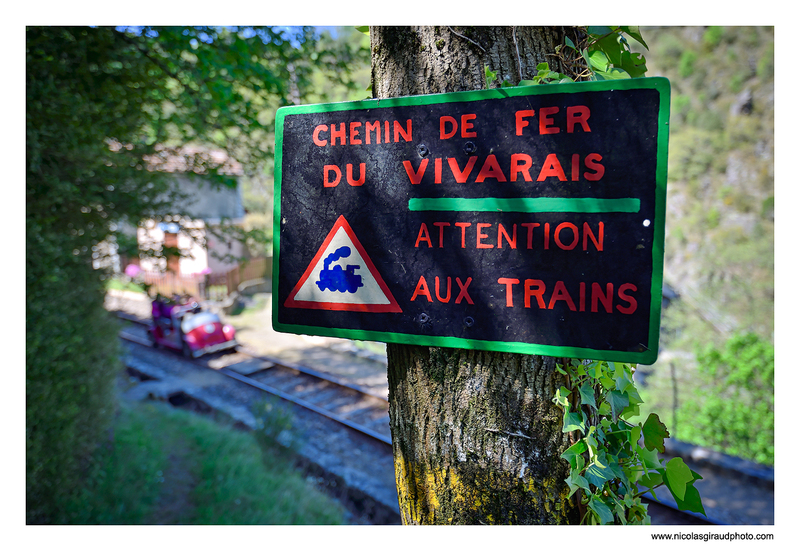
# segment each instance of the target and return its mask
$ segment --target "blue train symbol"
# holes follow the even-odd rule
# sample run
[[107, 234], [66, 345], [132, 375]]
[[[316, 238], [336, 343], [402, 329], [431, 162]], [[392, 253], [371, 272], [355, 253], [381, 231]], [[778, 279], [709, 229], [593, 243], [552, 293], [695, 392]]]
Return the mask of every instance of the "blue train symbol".
[[323, 270], [321, 271], [319, 280], [316, 284], [322, 292], [327, 289], [334, 291], [355, 293], [359, 287], [363, 287], [362, 277], [353, 273], [361, 266], [357, 265], [347, 265], [345, 270], [340, 265], [336, 265], [331, 268], [330, 264], [342, 258], [347, 258], [351, 254], [351, 250], [348, 246], [343, 246], [331, 253], [325, 258]]

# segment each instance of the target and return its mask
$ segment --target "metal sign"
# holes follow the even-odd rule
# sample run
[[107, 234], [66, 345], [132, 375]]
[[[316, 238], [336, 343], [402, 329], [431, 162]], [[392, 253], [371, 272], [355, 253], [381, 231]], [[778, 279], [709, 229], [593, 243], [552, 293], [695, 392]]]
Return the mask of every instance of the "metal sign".
[[379, 341], [645, 363], [654, 363], [658, 349], [662, 283], [669, 105], [669, 82], [661, 77], [618, 81], [550, 85], [280, 108], [276, 123], [273, 325], [278, 331]]

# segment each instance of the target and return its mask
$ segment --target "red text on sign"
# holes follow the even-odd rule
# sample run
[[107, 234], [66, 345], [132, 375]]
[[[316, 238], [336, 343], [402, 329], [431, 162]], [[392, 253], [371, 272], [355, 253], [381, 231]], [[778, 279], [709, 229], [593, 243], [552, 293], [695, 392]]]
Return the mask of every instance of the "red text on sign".
[[[583, 132], [591, 132], [588, 122], [590, 115], [590, 110], [587, 106], [579, 105], [566, 107], [566, 112], [565, 127], [567, 133], [574, 133], [579, 126]], [[554, 106], [552, 107], [540, 107], [538, 117], [538, 133], [542, 135], [561, 133], [561, 129], [554, 118], [560, 111], [559, 107]], [[515, 128], [517, 136], [522, 136], [526, 127], [531, 127], [531, 121], [529, 119], [536, 117], [536, 112], [533, 108], [529, 110], [521, 110], [515, 112]]]
[[406, 142], [412, 141], [413, 137], [412, 119], [405, 121], [405, 126], [398, 121], [382, 121], [366, 122], [356, 121], [348, 123], [320, 124], [315, 127], [312, 134], [312, 139], [314, 144], [321, 147], [325, 146], [375, 144], [399, 142], [401, 138]]
[[[582, 178], [588, 181], [599, 181], [605, 173], [601, 154], [593, 153], [583, 156], [578, 153], [560, 158], [554, 153], [547, 155], [537, 173], [532, 156], [522, 153], [516, 153], [511, 155], [509, 164], [502, 166], [494, 154], [488, 155], [480, 164], [478, 171], [474, 171], [479, 162], [479, 157], [471, 156], [464, 163], [463, 168], [459, 164], [459, 160], [455, 158], [446, 158], [446, 163], [453, 180], [457, 183], [467, 183], [470, 176], [475, 174], [474, 183], [482, 183], [491, 179], [497, 182], [514, 182], [522, 180], [532, 183], [534, 175], [537, 182], [542, 182], [549, 178], [556, 178], [560, 181], [578, 181]], [[410, 160], [401, 161], [411, 184], [416, 185], [421, 184], [430, 164], [430, 158], [423, 158], [415, 169]], [[434, 158], [433, 184], [441, 184], [443, 180], [443, 158]]]
[[[519, 224], [487, 223], [476, 223], [474, 227], [471, 222], [455, 222], [453, 229], [450, 222], [435, 222], [431, 225], [436, 229], [430, 229], [427, 223], [421, 223], [415, 243], [415, 249], [425, 245], [429, 248], [445, 248], [446, 244], [451, 247], [486, 249], [507, 247], [511, 249], [538, 249], [549, 250], [553, 246], [563, 250], [572, 250], [579, 246], [581, 250], [586, 251], [592, 247], [597, 251], [603, 251], [605, 231], [605, 224], [600, 220], [594, 228], [586, 221], [580, 226], [570, 222], [562, 222], [552, 227], [550, 223], [527, 222]], [[518, 225], [523, 229], [518, 232]]]
[[[557, 281], [549, 292], [544, 281], [537, 279], [525, 279], [522, 288], [523, 306], [530, 309], [534, 304], [540, 309], [555, 309], [561, 302], [571, 311], [586, 312], [588, 307], [590, 312], [596, 313], [602, 310], [611, 314], [615, 310], [623, 314], [633, 314], [638, 306], [636, 298], [630, 294], [637, 291], [636, 285], [629, 283], [625, 283], [619, 286], [615, 295], [613, 283], [606, 283], [604, 288], [600, 283], [592, 282], [587, 294], [587, 282], [580, 282], [576, 289], [573, 283], [571, 293], [564, 281]], [[514, 306], [515, 287], [521, 283], [520, 279], [502, 277], [498, 279], [498, 284], [505, 286], [506, 306], [510, 308]], [[519, 299], [519, 291], [515, 294]]]
[[[451, 276], [446, 277], [446, 283], [437, 275], [434, 280], [436, 299], [441, 303], [449, 303], [451, 296]], [[463, 282], [459, 277], [455, 277], [455, 281], [459, 289], [458, 293], [455, 299], [455, 305], [465, 301], [469, 304], [474, 304], [474, 303], [468, 292], [468, 288], [472, 281], [471, 277], [466, 278]], [[430, 302], [434, 302], [426, 278], [421, 275], [410, 301], [414, 301], [420, 297], [424, 297]], [[441, 288], [446, 287], [446, 292]]]

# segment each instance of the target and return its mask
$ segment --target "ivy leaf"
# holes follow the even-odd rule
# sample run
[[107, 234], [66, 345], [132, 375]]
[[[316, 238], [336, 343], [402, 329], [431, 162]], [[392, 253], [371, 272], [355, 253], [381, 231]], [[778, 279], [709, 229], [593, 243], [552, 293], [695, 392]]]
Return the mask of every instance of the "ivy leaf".
[[677, 506], [682, 510], [690, 511], [706, 515], [699, 492], [694, 486], [694, 481], [703, 479], [700, 475], [688, 467], [681, 458], [674, 458], [667, 463], [665, 472], [664, 481], [667, 487], [676, 501]]
[[607, 71], [596, 71], [594, 73], [598, 80], [602, 81], [605, 80], [615, 80], [628, 79], [632, 77], [625, 71], [619, 68], [612, 68]]
[[609, 63], [615, 66], [619, 66], [621, 54], [625, 47], [621, 41], [622, 36], [615, 32], [612, 32], [596, 41], [592, 48], [595, 50], [602, 51], [606, 56]]
[[570, 489], [569, 498], [579, 489], [584, 489], [588, 493], [590, 493], [590, 489], [589, 484], [586, 479], [582, 476], [576, 471], [572, 471], [567, 479], [565, 479]]
[[494, 72], [490, 70], [488, 66], [485, 66], [485, 75], [487, 88], [490, 86], [492, 82], [494, 82], [497, 76], [497, 72]]
[[628, 388], [633, 386], [633, 381], [630, 374], [630, 371], [626, 369], [624, 364], [614, 364], [614, 376], [616, 383], [616, 389], [624, 393]]
[[658, 455], [658, 451], [654, 449], [650, 450], [644, 449], [637, 446], [636, 448], [643, 465], [650, 470], [658, 470], [663, 468], [659, 460]]
[[599, 488], [600, 488], [608, 481], [614, 479], [615, 476], [612, 470], [606, 465], [602, 463], [602, 458], [598, 455], [592, 464], [588, 466], [584, 474], [585, 478], [592, 484]]
[[686, 465], [682, 458], [676, 457], [668, 462], [666, 466], [666, 483], [671, 492], [676, 499], [683, 500], [685, 496], [687, 485], [693, 483], [695, 479], [693, 475], [693, 471]]
[[584, 405], [589, 405], [596, 409], [598, 408], [595, 401], [594, 390], [593, 386], [589, 382], [585, 382], [579, 387], [579, 391], [581, 399], [581, 403]]
[[638, 53], [622, 52], [620, 67], [625, 71], [633, 78], [643, 77], [647, 70], [646, 61], [642, 55]]
[[612, 28], [608, 26], [588, 26], [587, 33], [595, 37], [599, 37], [613, 32]]
[[628, 419], [639, 416], [640, 410], [638, 403], [632, 403], [620, 413], [620, 419]]
[[664, 443], [664, 439], [670, 436], [666, 426], [660, 420], [657, 414], [651, 413], [643, 425], [642, 429], [645, 447], [649, 450], [657, 449], [660, 453], [665, 453]]
[[657, 498], [654, 488], [658, 486], [664, 482], [663, 474], [654, 472], [652, 473], [648, 473], [639, 479], [639, 484], [645, 487], [650, 493], [654, 498]]
[[609, 60], [605, 53], [601, 51], [592, 51], [585, 56], [588, 63], [593, 70], [601, 72], [606, 72], [609, 68]]
[[648, 50], [650, 49], [642, 37], [638, 26], [620, 26], [621, 30], [626, 33], [638, 42]]
[[566, 387], [562, 386], [556, 391], [553, 401], [557, 404], [562, 407], [568, 409], [568, 396], [570, 395], [570, 391]]
[[676, 504], [681, 510], [695, 512], [706, 516], [699, 491], [695, 488], [693, 484], [687, 485], [685, 495], [683, 499], [676, 499]]
[[563, 426], [562, 432], [567, 433], [576, 430], [580, 430], [582, 433], [585, 432], [585, 425], [582, 413], [580, 412], [566, 412], [564, 417]]
[[588, 504], [590, 508], [597, 516], [601, 524], [609, 524], [613, 523], [614, 518], [610, 508], [598, 497], [592, 496]]
[[538, 84], [535, 81], [531, 80], [522, 80], [521, 82], [520, 80], [519, 86], [529, 86]]
[[636, 446], [640, 437], [642, 433], [641, 425], [636, 425], [631, 428], [629, 435], [629, 442], [632, 447]]
[[632, 383], [630, 387], [629, 386], [625, 392], [629, 399], [631, 405], [644, 403], [638, 391]]
[[621, 411], [629, 405], [629, 401], [627, 396], [616, 390], [615, 390], [608, 393], [606, 398], [611, 407], [613, 420], [616, 421]]
[[580, 440], [562, 453], [560, 457], [567, 460], [574, 471], [579, 469], [577, 457], [581, 457], [582, 453], [587, 451], [588, 447], [585, 440]]
[[656, 472], [652, 472], [646, 474], [640, 478], [639, 483], [650, 490], [663, 483], [663, 477], [661, 473]]

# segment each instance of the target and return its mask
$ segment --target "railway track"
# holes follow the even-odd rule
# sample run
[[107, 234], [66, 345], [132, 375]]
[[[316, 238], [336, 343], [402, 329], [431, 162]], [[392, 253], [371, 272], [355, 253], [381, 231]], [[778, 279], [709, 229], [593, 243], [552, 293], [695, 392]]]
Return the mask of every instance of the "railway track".
[[[183, 360], [202, 367], [212, 369], [231, 378], [326, 417], [375, 440], [391, 445], [388, 412], [389, 407], [388, 400], [371, 390], [335, 378], [307, 367], [289, 363], [276, 358], [253, 354], [240, 347], [235, 351], [219, 356]], [[145, 346], [153, 347], [144, 332], [122, 331], [119, 338]], [[138, 326], [144, 326], [147, 322], [128, 316], [120, 317]]]
[[[372, 390], [355, 385], [307, 367], [283, 361], [278, 358], [249, 353], [245, 348], [239, 347], [236, 351], [216, 356], [193, 359], [181, 358], [181, 360], [215, 371], [240, 382], [297, 405], [333, 421], [390, 447], [391, 441], [388, 412], [389, 406], [387, 398], [378, 394]], [[647, 497], [643, 497], [654, 523], [661, 525], [711, 525], [719, 523], [702, 516], [682, 511], [670, 504]], [[122, 330], [119, 338], [145, 346], [153, 348], [144, 329], [148, 322], [120, 313], [120, 318], [130, 322], [140, 330]]]

